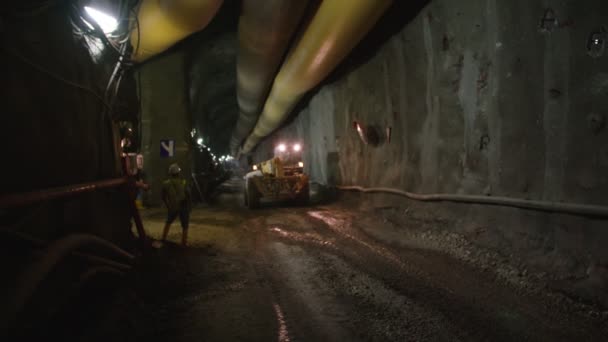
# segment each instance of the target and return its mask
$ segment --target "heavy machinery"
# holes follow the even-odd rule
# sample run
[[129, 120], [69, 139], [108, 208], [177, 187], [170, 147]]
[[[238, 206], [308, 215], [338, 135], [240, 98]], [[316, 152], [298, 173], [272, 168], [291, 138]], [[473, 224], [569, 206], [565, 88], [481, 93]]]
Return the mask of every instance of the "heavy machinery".
[[259, 207], [261, 199], [278, 200], [290, 200], [300, 204], [306, 204], [309, 200], [309, 177], [303, 172], [304, 166], [302, 159], [302, 144], [296, 143], [289, 145], [282, 143], [275, 147], [273, 158], [253, 165], [253, 171], [248, 173], [245, 177], [245, 187], [244, 191], [245, 203], [249, 209], [253, 209]]

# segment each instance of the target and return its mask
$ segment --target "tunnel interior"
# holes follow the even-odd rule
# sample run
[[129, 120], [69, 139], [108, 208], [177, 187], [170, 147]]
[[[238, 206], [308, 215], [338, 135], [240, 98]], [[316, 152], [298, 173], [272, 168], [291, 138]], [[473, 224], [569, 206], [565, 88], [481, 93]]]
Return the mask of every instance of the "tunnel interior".
[[[608, 328], [608, 3], [601, 0], [568, 1], [426, 0], [301, 0], [26, 0], [0, 4], [4, 114], [0, 137], [5, 148], [0, 199], [0, 253], [8, 281], [0, 285], [6, 305], [0, 312], [0, 335], [15, 340], [49, 336], [94, 342], [107, 335], [118, 340], [241, 340], [293, 339], [316, 340], [607, 340]], [[166, 242], [167, 182], [173, 165], [178, 163], [188, 199], [190, 246], [180, 249], [177, 243]], [[201, 319], [164, 319], [163, 312], [190, 313]], [[73, 311], [86, 309], [86, 315], [68, 328]], [[284, 150], [298, 152], [295, 160], [276, 158]], [[167, 320], [167, 331], [145, 328]], [[181, 241], [173, 227], [168, 240]], [[168, 285], [161, 271], [174, 277]], [[540, 321], [537, 332], [528, 320]], [[191, 299], [194, 310], [183, 305]]]

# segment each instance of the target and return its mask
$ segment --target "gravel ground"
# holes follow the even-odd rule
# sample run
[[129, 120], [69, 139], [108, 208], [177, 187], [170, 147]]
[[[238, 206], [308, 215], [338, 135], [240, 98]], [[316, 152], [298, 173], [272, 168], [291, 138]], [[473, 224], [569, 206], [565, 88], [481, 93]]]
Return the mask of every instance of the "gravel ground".
[[[608, 326], [602, 313], [587, 316], [583, 306], [550, 293], [524, 271], [485, 251], [477, 250], [461, 236], [443, 233], [437, 221], [410, 230], [407, 224], [390, 222], [387, 212], [361, 211], [342, 205], [299, 207], [266, 206], [253, 212], [243, 209], [239, 181], [231, 181], [223, 186], [223, 193], [214, 207], [203, 207], [193, 210], [189, 248], [179, 248], [181, 229], [175, 224], [169, 238], [171, 242], [143, 257], [104, 319], [83, 340], [96, 341], [355, 341], [608, 341]], [[144, 215], [146, 228], [153, 237], [160, 236], [164, 215], [162, 210], [145, 210]]]

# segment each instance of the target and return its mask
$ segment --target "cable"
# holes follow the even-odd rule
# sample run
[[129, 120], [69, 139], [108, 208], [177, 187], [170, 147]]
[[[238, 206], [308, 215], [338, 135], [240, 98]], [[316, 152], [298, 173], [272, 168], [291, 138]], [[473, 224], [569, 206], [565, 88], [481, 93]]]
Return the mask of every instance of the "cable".
[[432, 202], [442, 201], [466, 203], [477, 204], [507, 206], [542, 211], [563, 213], [586, 216], [601, 217], [608, 217], [608, 207], [604, 206], [568, 203], [528, 200], [514, 198], [471, 195], [443, 194], [419, 194], [396, 189], [386, 188], [366, 188], [359, 186], [336, 186], [336, 189], [343, 191], [357, 191], [365, 193], [387, 193], [406, 197], [414, 200]]
[[133, 53], [133, 56], [136, 56], [139, 51], [140, 47], [141, 35], [139, 17], [138, 19], [138, 14], [133, 7], [132, 11], [135, 19], [137, 30], [137, 44], [135, 49]]
[[11, 55], [22, 62], [32, 67], [40, 72], [45, 74], [50, 77], [63, 83], [84, 91], [94, 96], [105, 107], [109, 110], [111, 110], [111, 108], [107, 102], [98, 94], [93, 90], [88, 87], [66, 79], [56, 74], [33, 62], [28, 59], [15, 50], [6, 46], [6, 45], [2, 48], [6, 51]]
[[93, 27], [93, 31], [89, 30], [90, 33], [95, 33], [91, 35], [101, 39], [103, 43], [120, 57], [122, 56], [117, 46], [115, 46], [113, 42], [109, 40], [103, 30], [91, 15], [86, 11], [82, 12], [77, 3], [73, 4], [73, 9], [80, 19], [80, 20]]

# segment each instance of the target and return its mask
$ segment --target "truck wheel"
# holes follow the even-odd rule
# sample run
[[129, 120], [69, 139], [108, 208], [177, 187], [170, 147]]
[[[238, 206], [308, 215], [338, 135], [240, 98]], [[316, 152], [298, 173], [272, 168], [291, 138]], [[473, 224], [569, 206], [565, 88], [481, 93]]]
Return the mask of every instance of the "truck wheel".
[[254, 183], [252, 179], [247, 179], [246, 184], [246, 192], [245, 190], [246, 198], [246, 204], [249, 209], [255, 209], [259, 207], [260, 197], [260, 196]]

